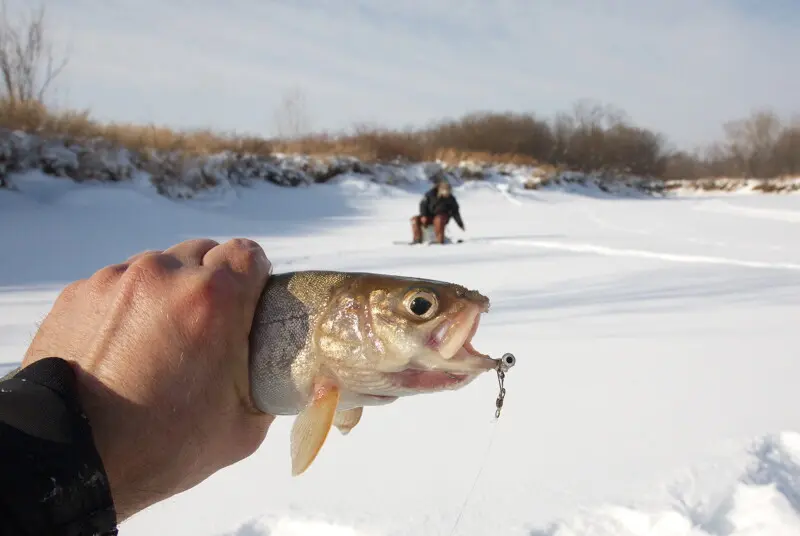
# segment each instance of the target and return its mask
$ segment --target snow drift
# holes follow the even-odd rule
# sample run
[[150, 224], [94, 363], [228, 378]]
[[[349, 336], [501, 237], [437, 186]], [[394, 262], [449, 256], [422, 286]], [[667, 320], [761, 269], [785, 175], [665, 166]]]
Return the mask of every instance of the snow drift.
[[760, 437], [747, 447], [693, 468], [684, 476], [676, 479], [664, 489], [660, 505], [606, 505], [589, 509], [567, 520], [554, 523], [546, 528], [533, 530], [530, 536], [573, 536], [590, 534], [594, 536], [722, 536], [789, 535], [800, 534], [800, 434], [791, 432]]

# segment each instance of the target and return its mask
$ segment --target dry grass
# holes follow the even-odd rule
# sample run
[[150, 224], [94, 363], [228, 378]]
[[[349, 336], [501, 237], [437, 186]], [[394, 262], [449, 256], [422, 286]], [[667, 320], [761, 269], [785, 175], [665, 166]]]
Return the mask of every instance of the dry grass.
[[538, 160], [528, 155], [511, 153], [492, 153], [484, 151], [475, 151], [463, 150], [452, 148], [440, 148], [435, 150], [434, 155], [434, 159], [449, 165], [456, 165], [462, 162], [467, 162], [482, 163], [487, 162], [501, 164], [507, 164], [523, 166], [536, 166], [541, 164]]
[[381, 129], [360, 129], [357, 133], [344, 135], [315, 134], [288, 141], [274, 140], [272, 146], [275, 152], [301, 154], [317, 157], [350, 156], [365, 162], [373, 162], [398, 160], [413, 161], [421, 161], [429, 159], [430, 151], [420, 143], [413, 134]]
[[76, 141], [102, 140], [110, 144], [136, 151], [154, 150], [167, 152], [178, 151], [192, 155], [204, 155], [227, 151], [244, 152], [262, 155], [272, 154], [272, 147], [266, 140], [248, 137], [225, 136], [208, 130], [188, 131], [177, 131], [173, 129], [151, 125], [146, 126], [122, 123], [111, 123], [105, 124], [92, 120], [88, 111], [52, 111], [36, 101], [18, 101], [0, 100], [0, 127], [38, 134], [48, 137], [58, 137]]

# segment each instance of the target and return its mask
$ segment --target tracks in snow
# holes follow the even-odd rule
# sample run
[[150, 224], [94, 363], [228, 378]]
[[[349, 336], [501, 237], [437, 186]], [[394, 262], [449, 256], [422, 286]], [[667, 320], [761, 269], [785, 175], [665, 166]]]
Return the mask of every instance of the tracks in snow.
[[[543, 249], [547, 249], [610, 256], [648, 259], [679, 263], [723, 265], [749, 268], [800, 271], [800, 263], [750, 260], [719, 256], [662, 252], [633, 248], [620, 248], [588, 243], [561, 242], [538, 240], [497, 239], [491, 240], [473, 239], [469, 242], [479, 241], [489, 243], [498, 243]], [[693, 210], [720, 213], [744, 217], [766, 219], [788, 223], [800, 223], [800, 211], [743, 207], [716, 200], [709, 200], [691, 205]], [[575, 212], [586, 218], [596, 225], [621, 233], [658, 238], [682, 239], [689, 243], [719, 246], [729, 246], [725, 242], [704, 240], [683, 236], [669, 236], [646, 229], [632, 229], [614, 224], [599, 216], [594, 211], [581, 207], [574, 207]], [[497, 185], [498, 192], [515, 205], [528, 205], [507, 185]]]
[[694, 206], [695, 210], [740, 216], [754, 218], [765, 219], [789, 223], [800, 223], [800, 211], [770, 208], [768, 209], [762, 208], [746, 207], [733, 205], [719, 200], [714, 200], [703, 203], [699, 203]]
[[[578, 243], [518, 238], [485, 237], [466, 238], [464, 243], [459, 245], [459, 249], [471, 245], [505, 245], [591, 254], [616, 257], [648, 259], [676, 263], [722, 265], [760, 269], [800, 271], [800, 264], [788, 262], [773, 262], [741, 259], [717, 256], [674, 253], [628, 248], [619, 248], [589, 243]], [[279, 260], [278, 263], [290, 267], [295, 264], [307, 262], [317, 257], [342, 256], [368, 252], [376, 252], [384, 249], [397, 248], [394, 244], [385, 247], [353, 250], [342, 250]], [[410, 252], [421, 248], [414, 249], [409, 246]]]
[[578, 253], [590, 253], [607, 256], [642, 258], [681, 263], [708, 264], [715, 264], [754, 268], [794, 270], [800, 272], [800, 264], [781, 262], [770, 262], [745, 260], [714, 256], [667, 253], [637, 249], [617, 248], [585, 243], [572, 243], [531, 240], [500, 239], [493, 242], [519, 246], [566, 251]]

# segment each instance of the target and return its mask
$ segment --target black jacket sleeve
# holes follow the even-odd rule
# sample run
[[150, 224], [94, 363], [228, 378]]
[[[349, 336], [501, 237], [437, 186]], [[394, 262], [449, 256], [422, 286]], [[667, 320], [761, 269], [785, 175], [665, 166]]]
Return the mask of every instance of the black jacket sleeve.
[[58, 358], [46, 358], [20, 370], [13, 377], [0, 379], [0, 535], [7, 536], [84, 536], [117, 535], [117, 519], [105, 470], [94, 443], [90, 425], [80, 406], [74, 372], [67, 362]]
[[433, 195], [435, 195], [435, 190], [429, 190], [423, 197], [420, 203], [419, 208], [419, 212], [420, 216], [429, 218], [433, 218], [434, 215], [431, 209], [431, 200]]
[[459, 227], [464, 231], [464, 224], [462, 218], [460, 214], [460, 208], [455, 198], [451, 196], [451, 211], [452, 217]]
[[428, 197], [422, 197], [424, 198], [420, 201], [419, 208], [419, 215], [425, 217], [430, 217], [430, 212], [428, 207], [427, 198]]

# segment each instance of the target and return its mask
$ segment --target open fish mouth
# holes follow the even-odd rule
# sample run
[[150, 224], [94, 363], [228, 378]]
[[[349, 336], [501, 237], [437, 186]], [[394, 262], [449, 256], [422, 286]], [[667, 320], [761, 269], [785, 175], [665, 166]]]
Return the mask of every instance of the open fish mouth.
[[479, 327], [482, 310], [474, 305], [454, 318], [443, 321], [431, 334], [427, 343], [428, 347], [437, 351], [444, 359], [453, 364], [462, 363], [475, 372], [494, 367], [494, 361], [489, 356], [478, 351], [471, 343]]
[[400, 386], [417, 390], [436, 390], [457, 388], [468, 383], [482, 373], [496, 367], [496, 362], [487, 355], [476, 350], [471, 341], [477, 332], [482, 311], [474, 305], [454, 318], [443, 321], [429, 336], [426, 346], [439, 354], [442, 359], [428, 367], [412, 367], [392, 374], [394, 381]]

